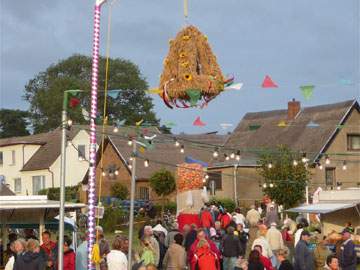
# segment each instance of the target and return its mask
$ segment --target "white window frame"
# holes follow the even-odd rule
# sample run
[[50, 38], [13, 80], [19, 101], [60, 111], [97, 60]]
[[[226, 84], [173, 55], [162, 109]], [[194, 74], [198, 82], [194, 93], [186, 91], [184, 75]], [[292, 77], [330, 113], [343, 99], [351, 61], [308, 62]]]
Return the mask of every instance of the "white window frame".
[[[18, 178], [14, 178], [14, 192], [17, 193], [21, 193], [22, 191], [22, 186], [21, 179], [19, 176]], [[20, 187], [18, 190], [17, 188], [19, 184], [20, 186]], [[18, 185], [17, 182], [17, 181], [19, 181]]]
[[0, 161], [0, 166], [3, 166], [4, 160], [4, 156], [3, 151], [0, 151], [0, 158], [1, 156]]
[[145, 186], [140, 186], [139, 189], [139, 199], [142, 200], [149, 200], [150, 198], [150, 188]]
[[15, 150], [11, 150], [11, 164], [9, 165], [13, 165], [12, 166], [16, 164], [16, 151]]
[[[32, 176], [32, 195], [37, 195], [39, 191], [46, 188], [45, 181], [45, 175], [35, 175], [37, 176]], [[34, 181], [38, 179], [40, 179], [41, 183], [40, 181], [41, 188], [39, 190], [35, 191], [35, 188]]]

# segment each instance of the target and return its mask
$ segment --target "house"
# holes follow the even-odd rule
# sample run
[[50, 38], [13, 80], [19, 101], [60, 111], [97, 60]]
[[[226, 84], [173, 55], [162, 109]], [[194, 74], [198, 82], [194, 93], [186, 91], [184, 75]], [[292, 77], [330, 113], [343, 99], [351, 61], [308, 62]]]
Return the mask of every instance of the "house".
[[[153, 148], [144, 151], [140, 145], [137, 146], [136, 171], [136, 199], [151, 200], [155, 201], [159, 199], [148, 183], [152, 174], [161, 169], [165, 169], [171, 171], [175, 177], [176, 173], [177, 165], [185, 162], [185, 158], [189, 157], [200, 160], [204, 162], [209, 162], [212, 157], [212, 152], [207, 149], [203, 149], [200, 147], [190, 147], [191, 142], [212, 144], [221, 146], [228, 137], [227, 135], [217, 135], [217, 133], [192, 135], [186, 134], [173, 135], [163, 134], [156, 128], [146, 128], [146, 136], [150, 138], [155, 137], [152, 141]], [[128, 144], [129, 138], [136, 137], [136, 128], [132, 127], [120, 127], [116, 133], [109, 127], [105, 131], [106, 135], [104, 142], [103, 151], [101, 145], [97, 154], [96, 177], [96, 190], [100, 193], [100, 180], [101, 182], [101, 197], [111, 196], [111, 187], [116, 183], [120, 183], [126, 186], [129, 191], [131, 183], [131, 156], [133, 147]], [[180, 152], [181, 146], [175, 147], [175, 140], [183, 141], [185, 146], [184, 153]], [[84, 188], [80, 197], [82, 202], [86, 202], [86, 188]], [[86, 174], [82, 182], [85, 187], [88, 184], [88, 178]], [[175, 196], [170, 196], [170, 200], [175, 200]], [[148, 161], [148, 166], [144, 164]]]
[[[17, 195], [37, 195], [40, 189], [55, 187], [59, 187], [60, 179], [60, 163], [61, 141], [61, 129], [56, 129], [47, 133], [26, 136], [0, 139], [0, 177], [5, 184]], [[67, 132], [68, 142], [66, 149], [66, 186], [75, 186], [82, 180], [88, 168], [88, 164], [86, 161], [88, 154], [89, 136], [86, 130], [75, 127], [73, 127]]]
[[231, 151], [241, 150], [241, 160], [229, 159], [222, 159], [212, 165], [208, 171], [220, 173], [221, 179], [217, 181], [223, 183], [216, 189], [216, 195], [220, 197], [230, 197], [238, 200], [241, 205], [247, 206], [262, 198], [262, 178], [257, 171], [258, 166], [259, 150], [267, 148], [273, 149], [278, 145], [286, 145], [292, 150], [308, 154], [307, 155], [311, 179], [309, 186], [310, 195], [317, 187], [321, 187], [325, 190], [338, 187], [345, 188], [358, 186], [360, 182], [360, 108], [357, 100], [352, 100], [331, 104], [302, 108], [299, 101], [291, 100], [288, 104], [288, 108], [284, 110], [277, 110], [251, 113], [247, 113], [230, 136], [223, 147], [224, 151]]

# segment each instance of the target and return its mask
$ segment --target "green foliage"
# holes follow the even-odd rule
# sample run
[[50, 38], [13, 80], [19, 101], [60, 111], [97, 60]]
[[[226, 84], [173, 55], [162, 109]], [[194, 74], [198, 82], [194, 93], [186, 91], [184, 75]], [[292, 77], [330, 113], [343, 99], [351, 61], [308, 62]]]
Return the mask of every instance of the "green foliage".
[[[264, 177], [264, 183], [266, 183], [266, 188], [263, 188], [263, 192], [278, 204], [283, 205], [284, 209], [287, 209], [297, 205], [305, 199], [305, 189], [310, 176], [310, 174], [304, 163], [302, 162], [300, 153], [293, 153], [290, 149], [285, 146], [278, 146], [276, 151], [270, 151], [262, 154], [258, 163], [261, 166], [258, 170], [259, 174]], [[299, 161], [297, 166], [292, 165], [294, 160]], [[269, 168], [267, 164], [272, 163], [272, 168]], [[271, 183], [274, 187], [269, 187]]]
[[174, 191], [175, 191], [176, 186], [175, 179], [173, 175], [170, 171], [163, 169], [161, 169], [153, 174], [150, 178], [150, 185], [151, 187], [155, 192], [158, 196], [165, 196], [170, 194]]
[[[169, 210], [171, 213], [176, 213], [177, 207], [177, 206], [176, 202], [168, 202], [164, 204], [164, 210], [167, 211]], [[154, 207], [156, 208], [157, 212], [160, 212], [162, 208], [162, 207], [161, 203], [159, 206], [159, 204], [155, 204]]]
[[122, 200], [124, 200], [129, 196], [129, 192], [126, 186], [120, 183], [116, 183], [111, 186], [111, 195], [114, 197], [118, 198]]
[[123, 221], [125, 214], [121, 208], [117, 207], [105, 207], [105, 212], [103, 218], [104, 219], [100, 219], [100, 225], [103, 227], [104, 231], [105, 232], [114, 232], [117, 226], [120, 225]]
[[[79, 200], [79, 185], [76, 186], [66, 187], [65, 188], [65, 201], [72, 202], [78, 202]], [[55, 200], [59, 201], [60, 199], [60, 189], [58, 186], [57, 188], [53, 188], [43, 189], [38, 192], [39, 195], [47, 195], [49, 200]]]
[[230, 211], [230, 213], [234, 211], [236, 206], [234, 201], [232, 199], [226, 198], [218, 198], [214, 197], [216, 198], [210, 198], [212, 199], [208, 202], [211, 204], [219, 204], [226, 208], [229, 213]]
[[27, 130], [28, 122], [27, 118], [29, 115], [29, 113], [24, 111], [18, 110], [5, 109], [1, 109], [0, 112], [0, 138], [5, 138], [19, 136], [24, 136], [29, 135], [29, 131]]
[[[92, 62], [91, 57], [80, 55], [74, 55], [53, 65], [52, 65], [29, 81], [25, 88], [24, 98], [30, 103], [31, 122], [34, 128], [35, 133], [48, 131], [57, 127], [61, 124], [61, 113], [63, 101], [63, 91], [71, 89], [76, 89], [87, 90], [91, 89], [91, 68]], [[109, 60], [109, 74], [108, 89], [123, 89], [116, 99], [108, 97], [108, 111], [109, 125], [118, 120], [126, 120], [125, 125], [132, 125], [141, 119], [156, 125], [158, 121], [153, 110], [153, 106], [152, 99], [146, 95], [145, 91], [148, 87], [147, 83], [142, 76], [138, 67], [129, 61], [117, 58]], [[89, 108], [90, 98], [89, 92], [80, 93], [81, 106], [74, 108], [68, 110], [69, 116], [75, 123], [82, 124], [87, 123], [81, 112], [81, 107]], [[105, 58], [99, 58], [99, 90], [104, 89], [105, 65]], [[99, 92], [98, 101], [98, 109], [102, 112], [104, 95]]]

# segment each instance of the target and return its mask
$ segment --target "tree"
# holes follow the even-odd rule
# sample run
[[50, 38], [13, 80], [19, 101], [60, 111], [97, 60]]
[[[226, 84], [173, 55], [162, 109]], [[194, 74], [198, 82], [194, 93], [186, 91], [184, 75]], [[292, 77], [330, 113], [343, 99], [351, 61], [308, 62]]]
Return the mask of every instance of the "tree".
[[126, 199], [128, 197], [129, 193], [129, 192], [126, 186], [120, 183], [116, 183], [111, 186], [111, 195], [122, 200]]
[[[91, 90], [91, 65], [92, 61], [90, 57], [82, 55], [74, 55], [53, 65], [52, 65], [29, 81], [25, 88], [24, 98], [30, 103], [31, 121], [33, 125], [35, 133], [48, 131], [57, 127], [61, 124], [61, 113], [63, 101], [63, 91], [71, 89]], [[159, 121], [156, 117], [153, 111], [153, 106], [152, 99], [146, 95], [145, 91], [148, 87], [147, 83], [141, 74], [138, 67], [130, 61], [117, 58], [109, 60], [108, 89], [122, 89], [117, 97], [108, 97], [107, 111], [110, 124], [113, 122], [124, 120], [126, 125], [134, 125], [135, 121], [143, 120], [154, 125], [158, 125]], [[87, 91], [80, 94], [81, 105], [73, 109], [69, 109], [69, 117], [76, 123], [82, 124], [87, 122], [82, 114], [82, 107], [89, 111], [90, 93]], [[101, 57], [99, 63], [99, 90], [104, 89], [105, 79], [105, 58]], [[99, 92], [98, 99], [98, 108], [99, 112], [103, 112], [103, 107], [104, 93]]]
[[29, 135], [29, 131], [27, 130], [28, 122], [27, 118], [29, 115], [27, 112], [19, 110], [4, 109], [0, 109], [0, 138], [4, 138], [18, 136], [24, 136]]
[[[275, 151], [268, 151], [261, 155], [259, 162], [260, 167], [259, 170], [260, 175], [264, 178], [263, 192], [278, 204], [283, 205], [284, 209], [287, 209], [297, 205], [305, 199], [305, 191], [310, 175], [306, 163], [302, 162], [299, 153], [293, 153], [287, 146], [278, 146]], [[297, 165], [293, 164], [296, 159]], [[272, 165], [270, 169], [269, 163]]]
[[176, 187], [175, 178], [171, 172], [167, 170], [163, 169], [161, 169], [153, 174], [150, 178], [150, 185], [157, 195], [161, 197], [162, 201], [161, 216], [163, 217], [165, 202], [165, 201], [164, 197], [171, 194], [173, 192], [174, 192]]

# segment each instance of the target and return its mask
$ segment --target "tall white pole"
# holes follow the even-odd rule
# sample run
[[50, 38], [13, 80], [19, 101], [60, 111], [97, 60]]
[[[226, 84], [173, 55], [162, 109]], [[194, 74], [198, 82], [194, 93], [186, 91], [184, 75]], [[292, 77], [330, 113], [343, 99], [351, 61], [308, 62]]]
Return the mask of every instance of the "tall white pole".
[[234, 170], [233, 182], [234, 194], [234, 199], [236, 207], [238, 206], [237, 190], [237, 169], [238, 165], [236, 164], [235, 163]]
[[65, 193], [65, 186], [66, 152], [66, 137], [67, 115], [67, 93], [65, 90], [64, 95], [62, 118], [62, 122], [61, 129], [62, 127], [61, 140], [61, 156], [60, 179], [60, 197], [59, 220], [59, 230], [58, 251], [58, 269], [63, 269], [63, 252], [64, 230], [64, 219]]
[[[306, 203], [308, 206], [309, 202], [309, 188], [307, 184], [306, 186], [306, 190], [305, 188], [306, 196]], [[307, 215], [306, 215], [308, 223], [310, 224], [310, 217], [308, 212]]]
[[132, 249], [133, 237], [134, 217], [134, 205], [136, 186], [136, 181], [135, 177], [136, 169], [136, 140], [132, 139], [133, 148], [133, 152], [132, 157], [133, 155], [132, 164], [131, 182], [130, 201], [130, 209], [129, 230], [129, 240], [128, 261], [128, 270], [131, 270], [132, 266], [131, 264], [132, 260]]

